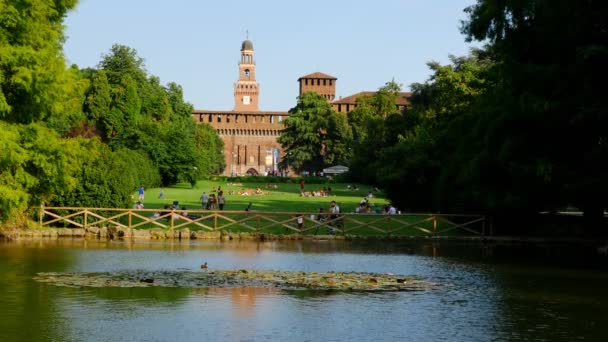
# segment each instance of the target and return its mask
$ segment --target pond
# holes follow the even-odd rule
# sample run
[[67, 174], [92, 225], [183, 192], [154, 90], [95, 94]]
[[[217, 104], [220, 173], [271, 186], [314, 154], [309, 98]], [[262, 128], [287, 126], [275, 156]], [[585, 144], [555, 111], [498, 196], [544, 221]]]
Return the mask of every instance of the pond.
[[[61, 239], [48, 240], [0, 242], [0, 341], [362, 341], [487, 341], [491, 340], [536, 341], [608, 340], [608, 273], [602, 265], [590, 265], [584, 260], [541, 258], [536, 255], [522, 255], [519, 249], [499, 249], [493, 252], [480, 245], [352, 243], [340, 241], [223, 242], [219, 241], [157, 242], [101, 241]], [[440, 285], [426, 291], [404, 292], [349, 292], [269, 289], [265, 288], [79, 288], [59, 287], [32, 280], [40, 272], [105, 272], [139, 270], [174, 270], [199, 271], [202, 262], [207, 262], [210, 269], [245, 269], [323, 272], [327, 271], [389, 273], [416, 276]]]

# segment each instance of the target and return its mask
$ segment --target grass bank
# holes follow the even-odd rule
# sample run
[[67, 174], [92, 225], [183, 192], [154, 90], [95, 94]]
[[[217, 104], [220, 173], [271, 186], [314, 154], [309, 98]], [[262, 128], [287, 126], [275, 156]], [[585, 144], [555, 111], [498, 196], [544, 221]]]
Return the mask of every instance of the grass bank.
[[[296, 212], [317, 213], [322, 206], [327, 212], [330, 202], [335, 200], [343, 213], [353, 212], [363, 198], [371, 191], [372, 187], [366, 185], [337, 183], [333, 184], [304, 184], [304, 191], [312, 192], [321, 190], [325, 187], [331, 187], [331, 195], [323, 197], [305, 197], [301, 196], [299, 184], [283, 183], [270, 183], [271, 187], [267, 187], [268, 183], [213, 181], [206, 180], [197, 182], [193, 188], [190, 184], [179, 184], [174, 187], [146, 189], [144, 203], [146, 209], [162, 209], [166, 205], [171, 205], [174, 201], [178, 201], [180, 206], [190, 209], [202, 209], [200, 198], [203, 192], [210, 194], [220, 186], [226, 198], [225, 210], [237, 211], [244, 210], [251, 203], [251, 210], [271, 212]], [[373, 193], [374, 197], [368, 200], [375, 209], [380, 209], [389, 202], [382, 192]], [[263, 194], [253, 194], [243, 195], [244, 191], [260, 189]], [[136, 190], [133, 194], [133, 199], [137, 202], [138, 195]], [[159, 197], [161, 189], [164, 193], [164, 199]]]

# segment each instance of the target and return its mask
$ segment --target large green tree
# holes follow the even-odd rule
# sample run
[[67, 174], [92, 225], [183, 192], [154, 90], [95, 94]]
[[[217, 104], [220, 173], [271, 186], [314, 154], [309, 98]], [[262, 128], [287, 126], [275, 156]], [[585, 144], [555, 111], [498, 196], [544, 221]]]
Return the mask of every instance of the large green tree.
[[[470, 184], [465, 188], [459, 179], [468, 172], [462, 166], [471, 156], [478, 152], [480, 142], [467, 138], [472, 128], [469, 121], [477, 116], [471, 109], [486, 88], [486, 72], [491, 63], [481, 51], [474, 51], [472, 55], [467, 57], [450, 57], [452, 64], [444, 65], [435, 62], [427, 63], [432, 72], [428, 82], [412, 84], [411, 107], [401, 118], [401, 125], [387, 120], [385, 124], [387, 128], [399, 127], [387, 135], [398, 137], [382, 148], [377, 164], [377, 169], [374, 175], [395, 205], [404, 209], [419, 211], [437, 211], [460, 212], [471, 210], [471, 197], [477, 188]], [[475, 182], [481, 182], [483, 178], [477, 178]]]
[[[484, 98], [484, 109], [474, 125], [477, 139], [484, 141], [486, 146], [477, 155], [484, 158], [472, 159], [469, 167], [475, 169], [484, 165], [495, 177], [482, 188], [497, 193], [505, 191], [512, 203], [523, 203], [531, 210], [573, 204], [583, 209], [590, 224], [596, 225], [602, 218], [607, 204], [608, 182], [608, 150], [606, 142], [608, 138], [608, 100], [603, 91], [605, 81], [608, 77], [608, 67], [605, 62], [608, 58], [608, 3], [604, 1], [548, 0], [501, 1], [478, 0], [476, 4], [466, 9], [470, 17], [463, 24], [463, 31], [469, 40], [485, 41], [497, 61], [493, 71], [497, 84]], [[483, 159], [483, 163], [476, 163], [475, 159]]]
[[292, 168], [299, 172], [306, 171], [321, 171], [324, 167], [343, 162], [348, 158], [348, 147], [352, 138], [352, 134], [344, 116], [333, 111], [326, 99], [314, 92], [308, 92], [299, 97], [296, 106], [289, 110], [289, 117], [283, 121], [285, 127], [281, 132], [278, 141], [282, 146], [286, 156], [279, 164], [281, 168]]
[[51, 121], [56, 128], [65, 131], [69, 126], [80, 118], [82, 102], [82, 91], [84, 84], [79, 82], [76, 70], [66, 68], [62, 52], [63, 32], [63, 20], [67, 12], [76, 5], [77, 0], [47, 0], [13, 1], [0, 0], [0, 119], [12, 122], [25, 123], [41, 120]]
[[358, 98], [356, 108], [348, 114], [348, 121], [354, 136], [352, 147], [352, 159], [350, 165], [351, 174], [355, 180], [371, 184], [376, 183], [377, 178], [376, 172], [379, 168], [379, 159], [385, 147], [396, 143], [398, 135], [403, 127], [404, 120], [396, 105], [397, 98], [401, 89], [400, 85], [391, 80], [372, 95], [363, 95]]
[[222, 152], [223, 146], [217, 132], [198, 127], [191, 116], [193, 108], [191, 104], [184, 101], [182, 87], [174, 83], [170, 83], [166, 86], [161, 85], [158, 77], [148, 75], [143, 61], [134, 49], [120, 45], [114, 45], [108, 54], [103, 56], [98, 69], [84, 72], [90, 80], [85, 108], [88, 119], [102, 134], [104, 140], [114, 149], [130, 149], [144, 151], [157, 167], [163, 184], [167, 185], [183, 181], [194, 183], [197, 178], [221, 171], [224, 167]]

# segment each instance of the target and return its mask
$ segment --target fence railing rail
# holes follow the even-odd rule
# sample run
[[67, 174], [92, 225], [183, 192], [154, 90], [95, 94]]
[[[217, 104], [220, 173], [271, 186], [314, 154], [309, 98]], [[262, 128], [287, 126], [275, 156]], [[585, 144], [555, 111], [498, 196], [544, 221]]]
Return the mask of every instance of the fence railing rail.
[[486, 217], [482, 215], [413, 213], [395, 215], [346, 213], [332, 216], [326, 213], [322, 214], [306, 212], [217, 211], [198, 210], [136, 209], [65, 207], [52, 207], [40, 206], [39, 211], [39, 223], [41, 227], [56, 227], [79, 228], [110, 226], [126, 229], [138, 228], [142, 229], [157, 228], [173, 230], [187, 228], [191, 230], [214, 231], [268, 233], [286, 234], [290, 233], [311, 234], [390, 235], [409, 235], [436, 236], [455, 235], [486, 236]]

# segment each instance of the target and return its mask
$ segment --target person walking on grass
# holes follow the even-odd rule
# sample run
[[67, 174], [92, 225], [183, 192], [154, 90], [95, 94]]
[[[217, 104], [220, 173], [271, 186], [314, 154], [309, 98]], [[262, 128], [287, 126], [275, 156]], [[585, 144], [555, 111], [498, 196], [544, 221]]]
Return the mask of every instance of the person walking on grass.
[[208, 209], [208, 205], [209, 196], [205, 193], [207, 192], [203, 192], [203, 193], [200, 198], [203, 210], [204, 209]]
[[145, 187], [141, 186], [140, 187], [138, 190], [139, 197], [139, 201], [143, 202], [144, 200], [144, 188]]
[[224, 210], [225, 200], [225, 198], [223, 194], [223, 191], [220, 191], [218, 195], [217, 201], [218, 203], [219, 210]]

